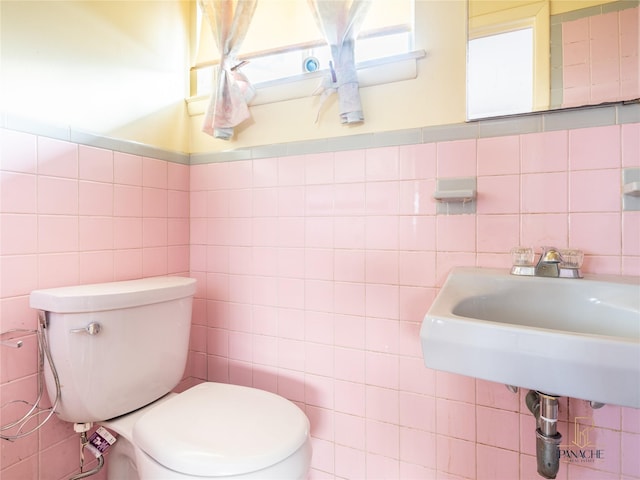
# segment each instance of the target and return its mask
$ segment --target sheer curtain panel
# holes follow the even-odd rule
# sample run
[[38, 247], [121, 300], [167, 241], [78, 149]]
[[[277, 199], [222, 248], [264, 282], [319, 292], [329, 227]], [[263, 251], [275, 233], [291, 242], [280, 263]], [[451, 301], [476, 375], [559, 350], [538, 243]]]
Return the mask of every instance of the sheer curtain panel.
[[205, 116], [202, 131], [219, 139], [228, 140], [232, 138], [235, 127], [250, 117], [248, 103], [254, 96], [254, 91], [245, 75], [240, 70], [242, 63], [237, 58], [240, 47], [249, 27], [258, 0], [199, 0], [200, 7], [208, 22], [220, 55], [220, 62], [215, 70], [214, 89]]
[[331, 94], [337, 92], [339, 101], [339, 111], [341, 122], [347, 124], [360, 123], [364, 121], [359, 92], [357, 73], [354, 59], [355, 41], [371, 4], [371, 0], [307, 0], [317, 23], [331, 50], [333, 61], [328, 75], [321, 86], [322, 101]]

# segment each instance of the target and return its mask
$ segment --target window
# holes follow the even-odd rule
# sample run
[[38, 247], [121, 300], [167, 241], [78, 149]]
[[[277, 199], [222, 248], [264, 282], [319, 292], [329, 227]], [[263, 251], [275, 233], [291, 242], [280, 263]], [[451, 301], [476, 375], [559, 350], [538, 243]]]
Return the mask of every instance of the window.
[[[243, 43], [239, 58], [248, 62], [241, 70], [258, 90], [311, 78], [317, 79], [327, 71], [331, 57], [330, 51], [314, 21], [306, 0], [261, 0], [258, 4], [247, 36]], [[412, 54], [413, 44], [413, 0], [373, 0], [356, 45], [356, 63], [360, 66], [382, 65], [386, 61], [410, 58], [414, 59], [421, 55]], [[199, 42], [196, 63], [192, 70], [195, 74], [194, 96], [209, 95], [212, 87], [213, 70], [220, 58], [206, 23], [201, 22], [198, 8]], [[295, 88], [286, 93], [275, 96], [277, 100], [296, 97]]]

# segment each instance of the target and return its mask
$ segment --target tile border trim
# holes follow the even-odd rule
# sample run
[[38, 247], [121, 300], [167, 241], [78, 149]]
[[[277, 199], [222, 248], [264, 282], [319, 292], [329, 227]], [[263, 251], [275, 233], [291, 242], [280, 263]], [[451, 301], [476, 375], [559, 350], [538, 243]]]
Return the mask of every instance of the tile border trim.
[[0, 112], [0, 127], [23, 132], [136, 155], [150, 157], [175, 163], [190, 165], [247, 160], [296, 155], [321, 153], [449, 141], [474, 139], [561, 130], [566, 130], [631, 123], [640, 123], [640, 99], [632, 102], [600, 105], [476, 120], [462, 123], [366, 134], [360, 134], [296, 142], [251, 147], [220, 152], [190, 154], [166, 150], [136, 142], [102, 136], [66, 127], [61, 127]]
[[112, 150], [118, 152], [153, 158], [170, 162], [188, 165], [190, 161], [190, 154], [172, 151], [133, 141], [114, 138], [74, 129], [67, 126], [54, 125], [44, 122], [10, 114], [0, 114], [0, 128], [66, 141], [88, 146]]
[[352, 150], [449, 141], [474, 139], [561, 130], [566, 130], [631, 123], [640, 123], [640, 100], [628, 103], [621, 103], [582, 107], [477, 120], [463, 123], [433, 126], [413, 129], [354, 135], [317, 140], [260, 146], [220, 152], [190, 154], [191, 164], [203, 164], [294, 155], [311, 154]]

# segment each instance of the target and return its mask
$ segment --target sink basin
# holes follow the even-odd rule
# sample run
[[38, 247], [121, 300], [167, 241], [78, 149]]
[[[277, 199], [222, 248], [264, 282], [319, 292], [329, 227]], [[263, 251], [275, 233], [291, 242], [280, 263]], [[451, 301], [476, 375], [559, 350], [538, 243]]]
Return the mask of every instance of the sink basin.
[[635, 277], [586, 275], [581, 279], [567, 279], [515, 276], [504, 270], [482, 268], [454, 268], [424, 318], [420, 334], [425, 363], [427, 367], [535, 390], [545, 393], [638, 408], [640, 404], [640, 279]]

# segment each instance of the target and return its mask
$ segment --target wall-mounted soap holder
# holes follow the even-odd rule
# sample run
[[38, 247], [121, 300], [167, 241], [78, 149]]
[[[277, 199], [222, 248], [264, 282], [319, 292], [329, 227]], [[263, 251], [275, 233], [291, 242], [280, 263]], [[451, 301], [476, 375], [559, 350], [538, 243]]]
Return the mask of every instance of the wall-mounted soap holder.
[[622, 207], [623, 211], [640, 211], [640, 167], [630, 167], [622, 169]]
[[476, 202], [477, 194], [475, 177], [463, 177], [461, 178], [452, 178], [438, 179], [436, 183], [436, 189], [432, 197], [437, 201], [437, 214], [471, 214], [476, 212]]
[[468, 202], [476, 199], [476, 190], [451, 190], [449, 191], [436, 191], [434, 194], [434, 198], [438, 201], [449, 203], [454, 202]]
[[636, 197], [640, 196], [640, 181], [632, 181], [634, 182], [630, 182], [623, 185], [623, 193], [624, 195], [628, 195]]

